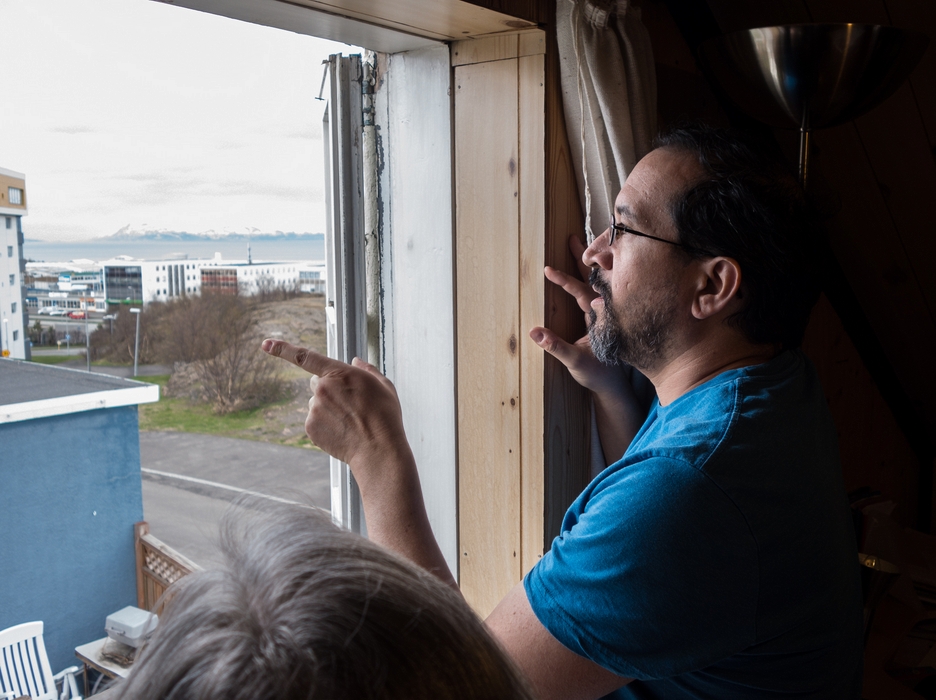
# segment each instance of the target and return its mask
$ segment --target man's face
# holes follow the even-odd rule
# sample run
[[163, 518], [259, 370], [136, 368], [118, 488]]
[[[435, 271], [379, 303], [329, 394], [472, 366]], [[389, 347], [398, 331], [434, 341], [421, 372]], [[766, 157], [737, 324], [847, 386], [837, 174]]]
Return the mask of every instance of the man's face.
[[[596, 358], [607, 364], [626, 363], [645, 371], [651, 371], [663, 364], [677, 339], [685, 305], [681, 301], [681, 283], [686, 266], [684, 256], [675, 246], [619, 231], [613, 246], [609, 246], [609, 232], [605, 231], [586, 251], [582, 259], [593, 268], [589, 281], [599, 296], [592, 304], [589, 337]], [[698, 178], [701, 169], [688, 154], [661, 149], [649, 153], [632, 171], [615, 202], [615, 220], [641, 232], [671, 241], [678, 241], [678, 236], [668, 208], [672, 197]]]

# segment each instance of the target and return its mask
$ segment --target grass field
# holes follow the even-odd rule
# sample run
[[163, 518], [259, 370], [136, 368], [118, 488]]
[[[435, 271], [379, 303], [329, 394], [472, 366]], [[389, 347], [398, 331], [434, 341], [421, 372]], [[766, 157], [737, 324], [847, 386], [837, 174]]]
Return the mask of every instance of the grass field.
[[62, 355], [48, 355], [40, 356], [32, 355], [31, 362], [48, 365], [56, 365], [64, 363], [75, 358], [74, 356]]
[[[314, 448], [302, 431], [284, 429], [280, 420], [271, 420], [290, 406], [293, 400], [291, 396], [279, 402], [251, 410], [221, 415], [215, 414], [209, 405], [192, 403], [187, 399], [179, 397], [166, 397], [161, 390], [160, 401], [139, 406], [139, 428], [144, 431], [176, 431], [209, 434]], [[138, 377], [139, 381], [157, 384], [163, 389], [169, 380], [169, 375]]]

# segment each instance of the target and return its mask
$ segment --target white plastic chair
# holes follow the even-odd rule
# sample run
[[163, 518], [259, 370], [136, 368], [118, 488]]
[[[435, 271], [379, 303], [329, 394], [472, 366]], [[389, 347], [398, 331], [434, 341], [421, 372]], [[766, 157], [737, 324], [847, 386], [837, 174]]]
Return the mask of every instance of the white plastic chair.
[[[0, 700], [29, 696], [35, 700], [82, 700], [77, 690], [75, 675], [80, 669], [76, 666], [69, 667], [57, 674], [52, 674], [43, 638], [43, 621], [35, 621], [22, 624], [0, 631]], [[62, 693], [57, 693], [57, 681], [62, 681]]]

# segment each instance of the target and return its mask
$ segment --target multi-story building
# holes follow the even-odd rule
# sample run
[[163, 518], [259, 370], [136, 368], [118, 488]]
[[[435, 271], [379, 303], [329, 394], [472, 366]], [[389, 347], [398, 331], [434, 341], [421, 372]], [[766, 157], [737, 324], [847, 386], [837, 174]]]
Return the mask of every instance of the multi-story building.
[[30, 359], [30, 348], [25, 331], [28, 327], [28, 315], [24, 303], [24, 282], [25, 262], [23, 247], [22, 217], [27, 215], [25, 179], [25, 174], [0, 168], [0, 312], [0, 348], [4, 357]]
[[130, 258], [120, 258], [103, 263], [103, 275], [104, 293], [108, 303], [149, 303], [155, 301], [167, 301], [173, 298], [200, 293], [203, 281], [202, 272], [203, 268], [222, 265], [220, 255], [212, 259], [137, 260]]
[[324, 294], [326, 282], [326, 267], [324, 264], [306, 263], [299, 266], [299, 288], [301, 292], [308, 293]]
[[221, 264], [202, 270], [202, 290], [221, 293], [252, 295], [282, 289], [295, 289], [312, 280], [301, 280], [301, 271], [318, 271], [320, 280], [324, 278], [324, 271], [305, 263], [295, 262], [248, 262]]

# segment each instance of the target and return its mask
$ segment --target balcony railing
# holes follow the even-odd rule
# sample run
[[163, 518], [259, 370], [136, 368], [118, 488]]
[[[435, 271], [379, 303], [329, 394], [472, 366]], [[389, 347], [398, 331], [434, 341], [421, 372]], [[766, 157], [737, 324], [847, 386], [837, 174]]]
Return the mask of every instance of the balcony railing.
[[160, 610], [154, 609], [165, 591], [171, 584], [188, 574], [202, 569], [198, 565], [174, 550], [149, 533], [149, 524], [144, 521], [134, 524], [136, 554], [138, 607], [159, 614]]

